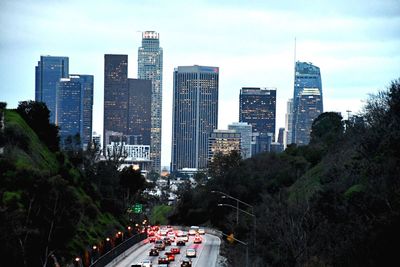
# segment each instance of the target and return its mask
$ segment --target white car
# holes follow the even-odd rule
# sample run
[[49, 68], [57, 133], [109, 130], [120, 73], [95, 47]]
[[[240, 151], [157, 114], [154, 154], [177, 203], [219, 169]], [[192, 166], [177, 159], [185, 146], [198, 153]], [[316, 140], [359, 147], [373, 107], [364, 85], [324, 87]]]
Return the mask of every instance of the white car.
[[143, 260], [141, 264], [142, 267], [152, 267], [152, 262], [149, 260]]
[[205, 230], [203, 228], [199, 228], [198, 230], [198, 234], [203, 235], [205, 234]]
[[196, 257], [196, 250], [192, 248], [188, 248], [186, 251], [186, 257]]

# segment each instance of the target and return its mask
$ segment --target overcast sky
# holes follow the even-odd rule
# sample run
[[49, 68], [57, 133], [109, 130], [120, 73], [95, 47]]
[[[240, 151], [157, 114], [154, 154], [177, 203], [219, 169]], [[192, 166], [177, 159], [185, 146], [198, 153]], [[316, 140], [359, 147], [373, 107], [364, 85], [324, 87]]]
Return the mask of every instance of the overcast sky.
[[321, 68], [325, 111], [338, 111], [345, 115], [347, 110], [358, 112], [369, 94], [386, 88], [392, 80], [400, 77], [400, 0], [379, 0], [371, 1], [357, 0], [315, 1], [295, 0], [291, 1], [247, 0], [206, 0], [200, 1], [160, 0], [90, 1], [0, 0], [0, 101], [6, 101], [9, 108], [17, 107], [18, 101], [34, 99], [34, 68], [41, 55], [68, 56], [70, 61], [70, 74], [91, 74], [95, 76], [93, 130], [102, 133], [103, 123], [103, 84], [104, 54], [128, 54], [128, 72], [130, 78], [137, 78], [137, 50], [141, 43], [141, 31], [154, 30], [160, 33], [160, 43], [164, 50], [162, 165], [167, 167], [170, 161], [172, 108], [173, 68], [182, 65], [203, 65], [220, 67], [219, 102], [219, 129], [226, 129], [229, 123], [238, 121], [239, 93], [241, 87], [277, 87], [277, 129], [283, 127], [287, 101], [293, 94], [294, 60], [294, 39], [297, 38], [296, 60], [311, 62]]

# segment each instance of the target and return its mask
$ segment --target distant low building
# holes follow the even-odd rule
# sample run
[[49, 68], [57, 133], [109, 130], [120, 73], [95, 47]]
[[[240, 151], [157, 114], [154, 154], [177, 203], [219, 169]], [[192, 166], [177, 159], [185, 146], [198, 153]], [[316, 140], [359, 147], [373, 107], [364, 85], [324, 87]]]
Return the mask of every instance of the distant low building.
[[208, 158], [209, 162], [213, 160], [214, 156], [218, 153], [225, 155], [229, 155], [232, 151], [237, 150], [240, 154], [241, 144], [241, 134], [233, 130], [215, 130], [210, 134], [209, 141]]
[[150, 145], [130, 145], [123, 143], [112, 142], [111, 144], [107, 145], [106, 153], [106, 157], [115, 155], [119, 156], [124, 159], [123, 166], [121, 167], [127, 166], [131, 166], [134, 168], [140, 169], [143, 173], [147, 173], [151, 169], [150, 149]]

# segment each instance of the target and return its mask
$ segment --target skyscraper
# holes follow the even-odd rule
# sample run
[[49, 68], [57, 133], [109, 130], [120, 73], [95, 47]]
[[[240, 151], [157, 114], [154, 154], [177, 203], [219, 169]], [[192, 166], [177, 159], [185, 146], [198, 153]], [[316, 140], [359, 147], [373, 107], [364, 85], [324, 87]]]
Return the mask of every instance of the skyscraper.
[[56, 123], [60, 130], [61, 143], [63, 143], [68, 136], [74, 136], [79, 133], [82, 148], [86, 149], [88, 144], [91, 140], [92, 132], [92, 119], [93, 97], [93, 75], [78, 75], [74, 74], [69, 76], [69, 78], [61, 78], [56, 87], [57, 88], [56, 103]]
[[299, 145], [305, 145], [309, 143], [310, 137], [311, 127], [314, 119], [318, 117], [322, 112], [322, 96], [320, 90], [317, 88], [305, 88], [300, 93], [298, 100], [298, 111], [296, 114], [296, 143]]
[[68, 57], [48, 56], [41, 56], [37, 66], [35, 68], [35, 101], [44, 102], [47, 106], [50, 111], [50, 123], [55, 123], [56, 101], [56, 87], [61, 78], [68, 78], [69, 72], [69, 61]]
[[292, 138], [291, 143], [295, 143], [299, 145], [308, 145], [312, 122], [317, 116], [323, 112], [322, 84], [321, 79], [320, 68], [310, 63], [297, 61], [295, 67], [295, 77], [293, 101], [293, 109]]
[[245, 122], [234, 122], [236, 123], [229, 124], [228, 127], [229, 130], [233, 130], [241, 134], [241, 157], [244, 159], [250, 158], [252, 156], [251, 152], [252, 130], [252, 125]]
[[246, 122], [252, 125], [252, 131], [260, 134], [260, 136], [266, 135], [271, 132], [274, 141], [276, 122], [276, 88], [265, 88], [243, 87], [240, 92], [240, 97], [239, 118], [240, 122]]
[[[104, 77], [104, 131], [103, 137], [104, 139], [103, 146], [104, 150], [111, 141], [123, 141], [116, 137], [118, 136], [127, 135], [128, 126], [128, 106], [129, 96], [127, 72], [128, 72], [128, 55], [115, 55], [105, 54]], [[117, 138], [117, 140], [113, 139]]]
[[151, 96], [152, 86], [150, 80], [128, 79], [129, 86], [128, 125], [129, 145], [150, 145], [151, 137], [150, 138], [151, 128]]
[[287, 110], [285, 116], [285, 129], [284, 143], [284, 147], [288, 146], [287, 145], [292, 143], [292, 133], [293, 115], [293, 100], [294, 99], [290, 98], [287, 103]]
[[172, 172], [187, 168], [205, 169], [207, 167], [208, 151], [208, 139], [213, 130], [217, 129], [218, 117], [218, 93], [219, 71], [219, 67], [196, 66], [182, 66], [175, 68], [174, 75], [173, 102], [172, 150], [171, 161]]
[[159, 33], [152, 31], [145, 31], [142, 35], [142, 45], [138, 50], [138, 79], [142, 79], [151, 80], [152, 84], [151, 107], [151, 141], [150, 145], [151, 149], [150, 156], [152, 160], [152, 166], [154, 171], [159, 172], [161, 171], [161, 138], [162, 134], [161, 130], [162, 122], [162, 83], [163, 61], [163, 51], [159, 44]]

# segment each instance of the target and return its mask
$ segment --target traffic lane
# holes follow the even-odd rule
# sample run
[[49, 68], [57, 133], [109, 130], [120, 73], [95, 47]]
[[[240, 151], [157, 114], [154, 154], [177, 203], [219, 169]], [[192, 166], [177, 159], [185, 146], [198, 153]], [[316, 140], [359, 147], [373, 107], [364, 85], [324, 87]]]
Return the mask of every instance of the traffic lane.
[[153, 243], [148, 242], [147, 238], [144, 242], [144, 244], [140, 246], [135, 249], [123, 259], [121, 260], [117, 263], [113, 263], [113, 262], [105, 266], [108, 267], [125, 267], [129, 266], [129, 267], [133, 264], [135, 264], [145, 259], [149, 258], [148, 255], [149, 250], [153, 247]]
[[201, 245], [201, 250], [198, 252], [196, 261], [193, 261], [193, 266], [196, 267], [200, 267], [204, 266], [215, 267], [217, 262], [217, 258], [219, 254], [220, 244], [221, 246], [221, 241], [219, 237], [207, 234], [206, 234]]

